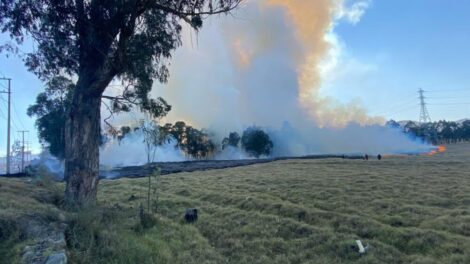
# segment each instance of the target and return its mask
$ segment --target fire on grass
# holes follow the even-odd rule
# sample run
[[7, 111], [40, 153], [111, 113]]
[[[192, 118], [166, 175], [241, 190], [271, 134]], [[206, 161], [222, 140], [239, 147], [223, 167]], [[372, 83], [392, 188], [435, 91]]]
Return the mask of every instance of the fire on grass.
[[439, 145], [438, 147], [430, 152], [427, 153], [428, 156], [432, 156], [438, 153], [441, 153], [446, 151], [446, 147], [443, 145]]
[[383, 155], [384, 158], [397, 157], [407, 157], [411, 155], [421, 155], [432, 156], [439, 153], [442, 153], [446, 151], [446, 147], [443, 145], [438, 145], [440, 146], [436, 146], [436, 148], [428, 152], [415, 153], [401, 154], [387, 154]]

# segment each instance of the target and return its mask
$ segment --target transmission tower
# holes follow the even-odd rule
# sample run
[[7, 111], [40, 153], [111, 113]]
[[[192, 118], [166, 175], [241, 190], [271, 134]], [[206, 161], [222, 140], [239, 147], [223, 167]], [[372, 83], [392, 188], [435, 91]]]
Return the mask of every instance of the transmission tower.
[[430, 123], [431, 121], [431, 119], [428, 112], [425, 101], [424, 92], [425, 92], [421, 87], [418, 92], [419, 93], [420, 105], [420, 113], [419, 122], [422, 123]]
[[428, 128], [424, 130], [424, 136], [429, 139], [430, 143], [437, 144], [438, 140], [437, 132], [435, 128], [433, 128], [433, 125], [427, 109], [424, 94], [425, 91], [421, 88], [418, 91], [420, 103], [420, 112], [419, 123], [424, 126]]

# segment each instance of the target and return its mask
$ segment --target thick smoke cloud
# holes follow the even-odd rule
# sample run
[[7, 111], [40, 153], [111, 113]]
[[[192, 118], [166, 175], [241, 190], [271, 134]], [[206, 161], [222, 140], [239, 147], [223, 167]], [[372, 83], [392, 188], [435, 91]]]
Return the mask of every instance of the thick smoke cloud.
[[[209, 129], [215, 132], [215, 142], [219, 142], [232, 131], [242, 132], [247, 126], [256, 125], [266, 128], [274, 141], [274, 155], [281, 156], [320, 153], [384, 153], [407, 152], [428, 149], [426, 145], [411, 140], [399, 131], [377, 125], [385, 122], [382, 118], [368, 116], [364, 108], [358, 103], [340, 104], [335, 99], [321, 95], [322, 81], [326, 76], [334, 75], [340, 59], [342, 48], [334, 29], [338, 23], [358, 23], [371, 4], [369, 0], [352, 1], [340, 0], [253, 0], [245, 2], [244, 6], [231, 16], [212, 17], [204, 21], [205, 26], [198, 34], [186, 28], [183, 37], [183, 46], [175, 52], [170, 69], [171, 76], [168, 84], [154, 84], [153, 96], [162, 96], [174, 107], [165, 121], [183, 120], [196, 127]], [[242, 154], [231, 153], [227, 156], [246, 157]]]

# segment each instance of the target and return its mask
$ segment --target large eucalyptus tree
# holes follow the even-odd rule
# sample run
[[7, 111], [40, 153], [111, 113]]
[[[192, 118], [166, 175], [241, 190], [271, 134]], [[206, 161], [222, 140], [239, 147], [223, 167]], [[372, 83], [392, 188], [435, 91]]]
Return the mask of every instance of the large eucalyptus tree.
[[[162, 98], [153, 99], [148, 97], [154, 79], [165, 83], [169, 76], [167, 64], [173, 50], [181, 44], [181, 30], [184, 23], [196, 30], [201, 28], [205, 17], [209, 15], [227, 13], [237, 7], [242, 0], [1, 0], [0, 11], [0, 29], [20, 45], [26, 38], [35, 42], [35, 49], [25, 55], [25, 65], [42, 80], [47, 81], [59, 75], [65, 75], [76, 81], [72, 90], [71, 103], [67, 111], [65, 137], [65, 157], [66, 199], [71, 204], [80, 206], [96, 200], [99, 168], [100, 114], [101, 102], [103, 98], [112, 100], [112, 111], [128, 110], [134, 106], [158, 116], [168, 111], [169, 107]], [[127, 84], [121, 95], [112, 97], [103, 94], [112, 80], [118, 80]], [[0, 49], [7, 52], [15, 50], [11, 44], [3, 44]]]

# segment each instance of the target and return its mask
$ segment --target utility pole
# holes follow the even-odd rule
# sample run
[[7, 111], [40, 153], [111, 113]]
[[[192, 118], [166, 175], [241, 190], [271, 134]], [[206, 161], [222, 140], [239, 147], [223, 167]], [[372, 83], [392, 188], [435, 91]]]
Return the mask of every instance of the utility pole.
[[7, 153], [6, 170], [6, 174], [9, 175], [10, 173], [10, 136], [11, 116], [11, 78], [0, 78], [0, 80], [4, 80], [8, 81], [8, 86], [7, 91], [0, 91], [0, 93], [4, 93], [8, 94], [8, 104], [7, 131]]
[[425, 92], [421, 87], [418, 92], [420, 101], [420, 113], [419, 122], [422, 123], [426, 123], [431, 122], [431, 119], [428, 112], [425, 101], [424, 92]]
[[19, 131], [17, 132], [22, 133], [22, 142], [21, 153], [22, 157], [21, 162], [21, 172], [25, 172], [24, 171], [25, 166], [24, 168], [25, 154], [25, 140], [24, 135], [30, 131], [27, 130], [22, 130], [24, 131]]

